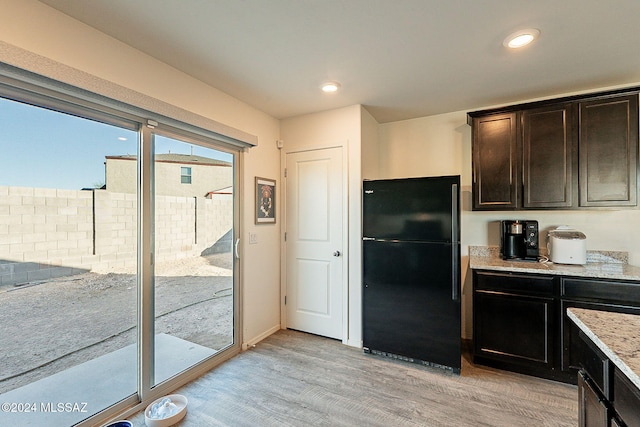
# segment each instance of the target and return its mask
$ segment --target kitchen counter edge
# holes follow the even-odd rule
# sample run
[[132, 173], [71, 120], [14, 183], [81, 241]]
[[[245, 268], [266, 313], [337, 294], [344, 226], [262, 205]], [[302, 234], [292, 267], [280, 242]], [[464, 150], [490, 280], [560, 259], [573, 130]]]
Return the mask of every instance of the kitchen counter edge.
[[640, 334], [640, 315], [585, 309], [572, 307], [567, 309], [567, 315], [594, 343], [614, 364], [636, 387], [640, 389], [640, 345], [634, 338]]
[[[500, 258], [498, 247], [469, 246], [469, 265], [471, 269], [555, 275], [579, 277], [635, 281], [640, 282], [640, 268], [626, 263], [626, 256], [618, 257], [616, 252], [600, 252], [592, 251], [588, 255], [588, 262], [584, 265], [564, 265], [548, 262], [544, 263], [532, 261], [507, 261]], [[597, 262], [590, 261], [597, 260]]]

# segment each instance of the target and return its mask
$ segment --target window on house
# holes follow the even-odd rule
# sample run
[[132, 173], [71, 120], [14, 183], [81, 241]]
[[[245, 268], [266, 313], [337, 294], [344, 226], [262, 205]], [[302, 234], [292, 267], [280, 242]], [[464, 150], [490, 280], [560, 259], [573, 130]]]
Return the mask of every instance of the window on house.
[[191, 176], [192, 168], [190, 167], [181, 167], [181, 183], [184, 184], [191, 184], [192, 180], [192, 174]]

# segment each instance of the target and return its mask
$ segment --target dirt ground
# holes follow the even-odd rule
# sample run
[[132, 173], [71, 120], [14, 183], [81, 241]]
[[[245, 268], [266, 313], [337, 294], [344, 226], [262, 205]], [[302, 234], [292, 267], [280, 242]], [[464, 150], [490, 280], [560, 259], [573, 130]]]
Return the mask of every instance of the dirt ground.
[[[136, 276], [133, 272], [92, 272], [0, 290], [0, 394], [116, 350], [136, 342], [137, 293]], [[225, 253], [175, 261], [156, 266], [155, 295], [156, 333], [166, 333], [214, 349], [219, 349], [231, 343], [233, 323], [232, 272], [232, 255]]]

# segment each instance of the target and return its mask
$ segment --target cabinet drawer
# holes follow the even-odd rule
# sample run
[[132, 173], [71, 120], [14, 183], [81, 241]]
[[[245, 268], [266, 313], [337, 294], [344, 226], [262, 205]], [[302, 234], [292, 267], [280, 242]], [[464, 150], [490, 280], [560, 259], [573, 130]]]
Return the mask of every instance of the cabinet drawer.
[[613, 391], [613, 405], [623, 422], [628, 426], [640, 426], [640, 392], [623, 373], [616, 369], [615, 368]]
[[599, 389], [606, 399], [611, 399], [610, 374], [611, 366], [609, 360], [581, 330], [579, 334], [580, 338], [578, 349], [581, 368], [585, 371]]
[[601, 280], [573, 279], [563, 279], [561, 281], [561, 296], [567, 298], [575, 298], [595, 300], [604, 300], [612, 302], [619, 302], [627, 305], [640, 306], [640, 284], [621, 282], [616, 282]]
[[482, 291], [491, 291], [529, 295], [536, 296], [553, 296], [553, 289], [554, 281], [553, 277], [512, 274], [505, 274], [485, 272], [476, 272], [476, 284], [475, 289]]

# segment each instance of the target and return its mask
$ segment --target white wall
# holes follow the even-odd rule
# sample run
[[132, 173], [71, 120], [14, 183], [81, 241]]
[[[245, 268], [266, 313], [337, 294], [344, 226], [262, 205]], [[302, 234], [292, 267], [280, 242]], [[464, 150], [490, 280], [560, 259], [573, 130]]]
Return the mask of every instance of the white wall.
[[361, 214], [361, 134], [362, 108], [359, 104], [349, 107], [282, 120], [281, 133], [284, 142], [283, 157], [288, 152], [298, 151], [321, 147], [341, 146], [347, 150], [348, 164], [345, 170], [348, 174], [348, 207], [349, 211], [348, 226], [348, 251], [345, 257], [348, 261], [348, 302], [348, 337], [343, 337], [343, 342], [353, 346], [361, 347]]
[[[629, 251], [631, 264], [640, 266], [640, 210], [568, 211], [476, 212], [471, 212], [471, 128], [466, 123], [466, 111], [451, 113], [380, 125], [380, 152], [381, 172], [382, 178], [392, 178], [460, 174], [462, 191], [461, 240], [463, 295], [463, 336], [471, 339], [471, 276], [468, 266], [468, 245], [499, 245], [498, 229], [494, 222], [501, 219], [538, 219], [542, 231], [564, 223], [582, 231], [587, 235], [587, 250]], [[541, 244], [547, 243], [541, 239]]]
[[371, 114], [363, 107], [361, 110], [361, 140], [362, 147], [361, 151], [362, 179], [377, 179], [381, 172], [379, 140], [379, 124]]
[[[57, 71], [55, 64], [61, 64], [154, 98], [259, 137], [259, 145], [244, 155], [242, 218], [243, 241], [249, 231], [258, 230], [260, 242], [256, 245], [242, 245], [242, 274], [244, 282], [243, 303], [243, 333], [245, 342], [253, 342], [278, 329], [280, 324], [279, 292], [280, 288], [279, 255], [280, 224], [255, 227], [253, 216], [253, 176], [279, 177], [279, 153], [273, 142], [280, 137], [279, 121], [242, 102], [73, 19], [35, 0], [3, 0], [0, 16], [0, 40], [15, 49], [0, 49], [0, 61], [46, 75]], [[77, 83], [91, 86], [91, 78]], [[21, 55], [22, 50], [32, 55]]]

